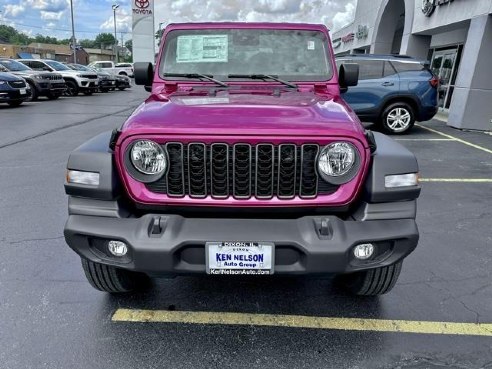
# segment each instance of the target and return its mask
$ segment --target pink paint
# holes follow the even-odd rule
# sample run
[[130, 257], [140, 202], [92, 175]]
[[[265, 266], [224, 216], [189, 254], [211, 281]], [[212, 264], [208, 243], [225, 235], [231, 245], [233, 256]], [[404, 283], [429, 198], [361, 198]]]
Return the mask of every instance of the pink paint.
[[[212, 97], [204, 90], [200, 92], [200, 85], [210, 85], [210, 82], [186, 81], [167, 81], [160, 78], [159, 74], [155, 73], [151, 95], [129, 118], [124, 125], [116, 146], [116, 160], [119, 172], [129, 195], [133, 201], [144, 204], [195, 206], [279, 207], [286, 206], [340, 206], [349, 204], [357, 197], [368, 169], [370, 154], [363, 128], [355, 114], [340, 96], [336, 71], [330, 79], [325, 82], [300, 82], [298, 91], [284, 88], [276, 82], [228, 82], [231, 87], [227, 90], [220, 90]], [[282, 143], [292, 143], [296, 144], [313, 143], [324, 145], [337, 140], [349, 141], [355, 145], [361, 155], [361, 169], [353, 180], [341, 186], [338, 191], [330, 195], [320, 195], [314, 199], [303, 199], [297, 198], [286, 200], [275, 198], [267, 200], [253, 198], [247, 199], [216, 199], [209, 197], [202, 199], [186, 197], [177, 198], [151, 192], [145, 186], [128, 175], [122, 163], [123, 154], [130, 143], [139, 138], [151, 139], [159, 143], [174, 142], [233, 143], [270, 143], [276, 145]], [[177, 29], [197, 29], [246, 28], [315, 30], [325, 33], [328, 41], [328, 51], [332, 53], [328, 32], [324, 25], [256, 23], [197, 23], [169, 25], [163, 35], [164, 43], [168, 33]], [[280, 88], [280, 95], [274, 96], [271, 91]], [[331, 56], [332, 70], [337, 70]]]

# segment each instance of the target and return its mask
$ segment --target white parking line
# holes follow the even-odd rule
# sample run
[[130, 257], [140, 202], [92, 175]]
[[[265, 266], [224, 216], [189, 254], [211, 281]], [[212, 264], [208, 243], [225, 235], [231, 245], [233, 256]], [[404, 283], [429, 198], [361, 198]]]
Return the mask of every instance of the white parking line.
[[486, 148], [461, 139], [445, 133], [439, 131], [435, 129], [420, 125], [421, 124], [416, 124], [416, 126], [420, 127], [427, 130], [442, 136], [452, 140], [457, 141], [464, 144], [479, 150], [492, 154], [492, 150]]
[[456, 141], [455, 139], [445, 138], [440, 139], [436, 138], [397, 138], [396, 141]]

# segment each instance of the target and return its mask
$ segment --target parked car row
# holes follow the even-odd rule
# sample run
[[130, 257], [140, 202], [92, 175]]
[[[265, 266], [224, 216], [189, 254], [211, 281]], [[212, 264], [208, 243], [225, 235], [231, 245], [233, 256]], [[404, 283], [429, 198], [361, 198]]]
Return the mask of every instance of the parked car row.
[[76, 96], [80, 93], [91, 95], [96, 92], [105, 92], [117, 90], [124, 90], [131, 87], [131, 81], [128, 76], [111, 74], [100, 69], [77, 64], [62, 63], [53, 60], [39, 59], [0, 59], [0, 103], [7, 103], [12, 106], [17, 106], [26, 100], [35, 101], [42, 95], [53, 101], [63, 95], [70, 96]]

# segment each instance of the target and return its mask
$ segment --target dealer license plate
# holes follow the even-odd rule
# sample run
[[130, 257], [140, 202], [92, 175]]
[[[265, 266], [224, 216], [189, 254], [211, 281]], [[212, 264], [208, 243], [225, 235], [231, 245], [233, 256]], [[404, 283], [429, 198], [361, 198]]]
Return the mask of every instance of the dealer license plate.
[[20, 89], [19, 91], [21, 95], [23, 95], [27, 94], [27, 90], [25, 89]]
[[206, 265], [208, 274], [241, 275], [251, 275], [255, 274], [264, 275], [273, 274], [274, 258], [274, 244], [270, 242], [249, 242], [230, 241], [226, 242], [206, 242]]

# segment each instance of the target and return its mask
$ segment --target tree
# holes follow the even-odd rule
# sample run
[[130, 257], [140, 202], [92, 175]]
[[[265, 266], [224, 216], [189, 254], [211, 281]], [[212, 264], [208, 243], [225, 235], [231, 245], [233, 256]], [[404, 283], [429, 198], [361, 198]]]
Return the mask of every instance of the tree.
[[100, 46], [101, 45], [97, 46], [95, 44], [95, 40], [83, 39], [79, 41], [79, 44], [84, 48], [95, 48]]
[[158, 46], [160, 46], [160, 44], [164, 30], [165, 29], [161, 29], [157, 31], [156, 30], [155, 37], [157, 41], [158, 39]]
[[0, 39], [1, 39], [9, 43], [19, 45], [26, 45], [32, 42], [33, 40], [32, 38], [25, 34], [18, 31], [14, 28], [10, 26], [4, 25], [0, 25]]
[[129, 40], [125, 42], [125, 46], [131, 53], [133, 48], [132, 39]]
[[113, 34], [109, 33], [101, 33], [96, 36], [94, 42], [96, 46], [101, 48], [113, 46], [118, 44], [118, 43]]

